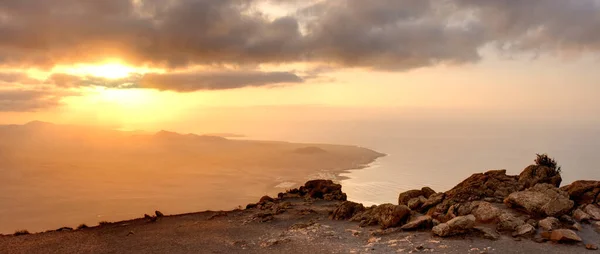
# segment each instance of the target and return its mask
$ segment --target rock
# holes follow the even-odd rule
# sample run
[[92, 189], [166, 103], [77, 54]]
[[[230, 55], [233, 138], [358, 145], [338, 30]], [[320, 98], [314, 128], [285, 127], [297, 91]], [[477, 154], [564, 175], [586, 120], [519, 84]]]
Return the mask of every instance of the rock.
[[536, 230], [532, 225], [528, 224], [524, 224], [522, 225], [517, 227], [513, 233], [512, 236], [515, 237], [522, 236], [531, 235], [535, 234]]
[[569, 229], [580, 231], [584, 230], [583, 229], [583, 227], [578, 223], [576, 222], [572, 224], [569, 227]]
[[411, 213], [411, 211], [408, 207], [404, 205], [383, 204], [378, 206], [368, 208], [368, 209], [363, 212], [356, 215], [350, 220], [355, 221], [360, 221], [360, 226], [364, 226], [379, 225], [383, 229], [400, 226], [407, 220]]
[[511, 193], [519, 190], [520, 185], [519, 185], [517, 176], [510, 176], [506, 175], [506, 170], [494, 170], [484, 173], [474, 174], [445, 193], [445, 198], [443, 202], [436, 206], [436, 212], [440, 214], [446, 214], [451, 205], [481, 200], [488, 198], [488, 200], [503, 200]]
[[585, 245], [586, 249], [591, 250], [598, 250], [598, 246], [594, 244], [587, 244]]
[[443, 237], [451, 236], [455, 235], [468, 233], [472, 229], [474, 228], [476, 219], [472, 214], [467, 216], [460, 216], [453, 219], [445, 223], [442, 223], [436, 226], [432, 229], [433, 234]]
[[588, 221], [591, 219], [590, 215], [586, 213], [580, 209], [576, 209], [573, 213], [573, 218], [577, 221], [579, 222]]
[[600, 181], [576, 181], [568, 185], [561, 187], [561, 190], [565, 191], [570, 195], [570, 199], [574, 200], [577, 205], [583, 205], [592, 204], [600, 202]]
[[342, 201], [346, 201], [347, 197], [345, 193], [342, 192], [342, 187], [340, 184], [336, 184], [330, 180], [312, 180], [307, 182], [306, 182], [304, 186], [300, 187], [298, 191], [301, 195], [316, 199], [337, 200]]
[[272, 202], [276, 201], [272, 198], [266, 195], [262, 197], [261, 197], [259, 201], [259, 203], [263, 203], [263, 204], [268, 202]]
[[422, 204], [421, 209], [422, 211], [426, 211], [430, 208], [439, 204], [443, 201], [445, 197], [445, 193], [437, 193], [432, 195]]
[[552, 217], [548, 217], [538, 222], [539, 227], [547, 231], [551, 231], [555, 229], [558, 229], [561, 225], [560, 221], [556, 218]]
[[513, 208], [519, 208], [527, 212], [532, 215], [558, 217], [570, 211], [574, 205], [574, 202], [570, 200], [567, 193], [549, 184], [537, 184], [537, 185], [524, 191], [515, 192], [509, 195], [504, 201], [507, 206]]
[[528, 224], [534, 227], [537, 227], [538, 225], [538, 221], [537, 221], [534, 219], [529, 219], [525, 222]]
[[600, 209], [597, 205], [593, 204], [586, 205], [583, 209], [584, 212], [590, 215], [590, 218], [594, 220], [600, 220]]
[[431, 216], [425, 215], [424, 216], [420, 216], [414, 219], [401, 227], [401, 229], [406, 230], [408, 230], [429, 229], [433, 227], [432, 219]]
[[554, 242], [581, 242], [582, 240], [574, 231], [566, 229], [559, 229], [551, 231], [550, 239]]
[[246, 205], [246, 209], [252, 209], [257, 207], [257, 204], [253, 203], [249, 203], [251, 204]]
[[162, 217], [164, 217], [164, 214], [161, 212], [157, 210], [156, 212], [155, 210], [155, 214], [157, 218]]
[[477, 221], [486, 223], [489, 222], [493, 221], [499, 216], [501, 212], [498, 208], [487, 202], [483, 201], [478, 203], [476, 208], [472, 210], [472, 214], [476, 217]]
[[72, 231], [74, 229], [70, 227], [62, 227], [56, 230], [58, 232], [68, 231]]
[[333, 212], [330, 217], [331, 219], [336, 220], [347, 220], [352, 218], [356, 214], [364, 211], [365, 207], [361, 204], [349, 201], [345, 201], [339, 205]]
[[493, 240], [498, 240], [500, 237], [500, 235], [494, 230], [492, 228], [480, 226], [477, 226], [473, 228], [473, 229], [480, 233], [483, 238]]
[[424, 194], [422, 190], [410, 190], [399, 194], [398, 201], [398, 205], [408, 205], [408, 203], [411, 199], [416, 198], [417, 198], [420, 196], [424, 196]]
[[522, 172], [519, 176], [519, 182], [521, 186], [521, 190], [527, 189], [541, 183], [549, 184], [555, 187], [559, 187], [562, 180], [561, 176], [556, 170], [546, 166], [536, 165], [530, 165], [522, 171]]
[[419, 197], [411, 199], [412, 200], [408, 201], [407, 206], [412, 210], [419, 210], [421, 207], [427, 200], [424, 196], [419, 196]]
[[525, 221], [509, 213], [502, 213], [498, 218], [497, 230], [500, 231], [515, 231], [518, 227], [523, 225], [526, 224]]
[[422, 195], [426, 198], [428, 198], [432, 195], [436, 193], [434, 190], [428, 187], [424, 187], [420, 190], [422, 191]]
[[564, 214], [566, 215], [562, 215], [559, 219], [561, 221], [565, 222], [569, 224], [573, 224], [576, 223], [576, 219], [575, 221], [571, 216]]

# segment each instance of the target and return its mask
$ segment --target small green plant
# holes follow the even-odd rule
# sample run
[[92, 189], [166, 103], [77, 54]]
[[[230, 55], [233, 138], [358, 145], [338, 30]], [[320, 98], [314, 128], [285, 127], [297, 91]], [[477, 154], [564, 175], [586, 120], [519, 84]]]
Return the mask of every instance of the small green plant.
[[15, 236], [28, 235], [31, 233], [26, 230], [19, 230], [15, 232], [14, 235]]
[[560, 174], [561, 172], [561, 167], [559, 166], [558, 165], [555, 159], [550, 157], [546, 154], [536, 154], [537, 157], [536, 157], [535, 161], [536, 165], [541, 166], [545, 166], [553, 170], [554, 170], [555, 174]]

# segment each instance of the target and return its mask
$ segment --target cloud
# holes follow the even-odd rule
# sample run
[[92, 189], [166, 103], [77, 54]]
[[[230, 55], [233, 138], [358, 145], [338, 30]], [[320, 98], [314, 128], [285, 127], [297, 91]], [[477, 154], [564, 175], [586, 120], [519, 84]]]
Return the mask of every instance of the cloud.
[[224, 72], [192, 73], [148, 74], [144, 75], [140, 82], [140, 86], [144, 88], [153, 88], [161, 90], [169, 90], [181, 92], [188, 92], [202, 90], [218, 90], [248, 87], [269, 86], [286, 83], [300, 83], [305, 80], [292, 73], [286, 72], [268, 72], [246, 71], [226, 71]]
[[482, 56], [478, 52], [485, 45], [494, 44], [508, 52], [530, 52], [556, 54], [567, 52], [600, 52], [600, 20], [598, 16], [600, 5], [597, 0], [531, 0], [523, 1], [501, 0], [380, 0], [375, 1], [355, 0], [321, 0], [297, 10], [290, 10], [289, 15], [272, 19], [256, 6], [262, 2], [287, 6], [298, 6], [298, 0], [147, 0], [140, 1], [112, 0], [95, 1], [89, 0], [0, 0], [0, 64], [15, 66], [32, 66], [50, 67], [59, 64], [103, 61], [107, 56], [121, 58], [132, 65], [145, 64], [170, 68], [183, 68], [194, 65], [249, 65], [305, 62], [333, 64], [342, 67], [360, 67], [388, 70], [406, 70], [443, 63], [456, 64], [478, 62]]
[[45, 90], [10, 89], [10, 90], [5, 89], [0, 91], [0, 112], [23, 112], [34, 111], [56, 107], [60, 105], [60, 99], [64, 96], [53, 91]]

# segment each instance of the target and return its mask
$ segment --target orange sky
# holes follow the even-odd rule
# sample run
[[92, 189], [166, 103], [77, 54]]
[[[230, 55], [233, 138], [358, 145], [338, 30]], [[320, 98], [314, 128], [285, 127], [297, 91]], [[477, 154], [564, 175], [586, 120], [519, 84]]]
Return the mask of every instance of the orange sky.
[[[158, 129], [178, 123], [176, 128], [191, 129], [183, 123], [188, 119], [203, 119], [203, 127], [197, 130], [214, 132], [226, 127], [222, 119], [243, 118], [249, 108], [259, 117], [290, 119], [306, 113], [301, 107], [347, 108], [359, 112], [452, 111], [475, 115], [497, 114], [523, 117], [533, 113], [541, 117], [595, 119], [600, 107], [594, 95], [598, 94], [600, 37], [595, 29], [600, 24], [594, 14], [600, 7], [595, 1], [582, 0], [578, 5], [568, 1], [531, 2], [500, 5], [487, 1], [469, 4], [464, 1], [454, 0], [447, 6], [434, 1], [382, 1], [367, 5], [360, 1], [344, 0], [275, 2], [268, 0], [252, 0], [248, 6], [237, 5], [234, 1], [192, 0], [173, 1], [171, 5], [157, 7], [146, 1], [73, 2], [73, 11], [41, 1], [31, 0], [39, 5], [0, 4], [0, 32], [10, 35], [0, 40], [0, 123], [21, 123], [37, 119], [60, 123], [97, 124], [125, 129]], [[552, 15], [522, 14], [521, 9], [544, 11], [563, 20], [560, 24], [547, 17]], [[265, 113], [263, 106], [287, 108], [287, 113]], [[319, 111], [310, 111], [319, 120]], [[473, 15], [463, 15], [463, 11], [473, 11]], [[36, 37], [24, 31], [37, 31]], [[94, 20], [93, 24], [82, 22], [87, 19]], [[228, 108], [227, 113], [216, 109]], [[57, 11], [65, 15], [54, 16]]]

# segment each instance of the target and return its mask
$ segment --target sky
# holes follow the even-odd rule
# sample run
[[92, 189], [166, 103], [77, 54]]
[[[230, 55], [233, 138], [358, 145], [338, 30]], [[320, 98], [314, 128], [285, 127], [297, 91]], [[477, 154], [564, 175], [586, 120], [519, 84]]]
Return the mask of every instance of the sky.
[[37, 120], [59, 123], [103, 125], [121, 129], [159, 129], [169, 127], [182, 130], [216, 132], [237, 130], [242, 120], [255, 121], [267, 119], [324, 121], [334, 119], [396, 118], [421, 116], [454, 117], [474, 116], [552, 119], [561, 122], [598, 122], [600, 66], [600, 1], [596, 0], [321, 0], [47, 0], [0, 0], [0, 123], [21, 123]]

